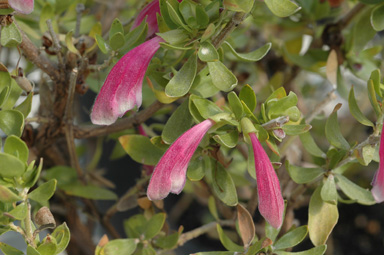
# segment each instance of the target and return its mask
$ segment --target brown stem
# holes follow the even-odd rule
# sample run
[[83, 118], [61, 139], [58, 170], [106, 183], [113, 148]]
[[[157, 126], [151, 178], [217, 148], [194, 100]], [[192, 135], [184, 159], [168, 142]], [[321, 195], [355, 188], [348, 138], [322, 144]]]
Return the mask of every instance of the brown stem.
[[51, 61], [43, 55], [41, 55], [39, 50], [32, 42], [24, 32], [20, 29], [19, 29], [22, 34], [22, 42], [19, 46], [22, 51], [24, 56], [35, 65], [38, 67], [45, 73], [55, 82], [60, 81], [62, 76], [59, 70], [58, 69], [56, 64]]

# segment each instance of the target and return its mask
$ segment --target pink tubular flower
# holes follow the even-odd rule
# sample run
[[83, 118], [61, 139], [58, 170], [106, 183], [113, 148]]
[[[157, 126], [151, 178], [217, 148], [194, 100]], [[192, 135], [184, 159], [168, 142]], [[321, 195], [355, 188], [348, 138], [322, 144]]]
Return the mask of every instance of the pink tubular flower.
[[160, 46], [159, 43], [164, 41], [160, 37], [156, 36], [133, 49], [126, 54], [117, 62], [108, 75], [108, 76], [97, 97], [91, 113], [91, 119], [92, 123], [100, 125], [109, 125], [115, 122], [117, 118], [123, 116], [127, 111], [132, 109], [135, 105], [140, 108], [142, 101], [142, 84], [145, 73], [150, 61]]
[[256, 133], [249, 133], [252, 144], [254, 155], [256, 174], [258, 194], [259, 206], [259, 210], [262, 216], [269, 222], [271, 226], [277, 229], [282, 225], [284, 209], [284, 201], [281, 194], [280, 186], [279, 181], [276, 174], [274, 169], [267, 155], [255, 134]]
[[154, 0], [143, 8], [133, 23], [131, 29], [133, 29], [140, 25], [142, 21], [146, 18], [146, 21], [148, 25], [147, 38], [150, 37], [157, 32], [158, 32], [158, 28], [157, 19], [156, 13], [160, 13], [160, 11], [159, 0]]
[[214, 122], [210, 120], [206, 120], [191, 128], [178, 138], [167, 150], [158, 163], [151, 178], [147, 191], [147, 195], [150, 200], [160, 200], [165, 198], [170, 193], [179, 194], [182, 190], [185, 184], [187, 167], [195, 151], [205, 134], [214, 124]]
[[16, 11], [23, 14], [30, 14], [34, 9], [34, 0], [8, 0], [9, 5]]
[[373, 196], [377, 203], [380, 203], [384, 201], [384, 134], [383, 136], [384, 128], [384, 124], [382, 130], [381, 134], [380, 145], [379, 154], [380, 160], [379, 165], [379, 169], [376, 173], [374, 178], [372, 182], [373, 187], [371, 191]]

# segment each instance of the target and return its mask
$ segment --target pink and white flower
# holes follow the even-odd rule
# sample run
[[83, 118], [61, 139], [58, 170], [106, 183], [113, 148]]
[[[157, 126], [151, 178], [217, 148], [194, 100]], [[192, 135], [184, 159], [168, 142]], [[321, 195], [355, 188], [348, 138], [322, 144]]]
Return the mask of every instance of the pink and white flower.
[[184, 187], [186, 180], [186, 173], [189, 162], [202, 139], [208, 130], [214, 125], [213, 121], [208, 119], [196, 125], [187, 131], [176, 140], [167, 150], [158, 163], [151, 178], [147, 191], [147, 195], [150, 200], [161, 200], [168, 196], [169, 193], [179, 194]]
[[256, 177], [258, 193], [259, 209], [261, 214], [269, 223], [272, 227], [277, 228], [281, 227], [283, 221], [284, 205], [284, 201], [281, 193], [279, 180], [272, 165], [268, 156], [264, 150], [257, 137], [254, 133], [249, 133], [253, 149], [256, 173]]
[[160, 15], [160, 11], [159, 0], [154, 0], [143, 8], [133, 23], [131, 29], [133, 29], [140, 25], [145, 19], [148, 25], [147, 38], [153, 36], [157, 31], [158, 33], [157, 15], [155, 14], [159, 13]]
[[34, 9], [34, 0], [8, 0], [9, 5], [16, 11], [23, 14], [30, 14]]
[[[91, 120], [93, 124], [102, 125], [109, 125], [114, 123], [117, 119], [136, 106], [139, 108], [142, 102], [142, 85], [145, 74], [151, 59], [160, 47], [159, 43], [164, 41], [160, 37], [156, 36], [133, 49], [127, 53], [117, 62], [108, 75], [97, 97], [91, 113]], [[156, 13], [160, 13], [159, 0], [154, 0], [145, 7], [139, 14], [132, 27], [139, 25], [147, 16], [148, 28], [148, 37], [152, 36], [158, 30]]]
[[122, 117], [126, 112], [134, 108], [135, 106], [140, 107], [142, 102], [142, 83], [148, 66], [153, 56], [160, 47], [159, 43], [164, 41], [160, 37], [156, 36], [133, 49], [127, 53], [117, 62], [108, 75], [108, 76], [97, 97], [91, 113], [91, 122], [98, 125], [109, 125], [114, 123], [118, 117]]
[[380, 142], [379, 157], [380, 158], [379, 167], [372, 182], [373, 187], [371, 191], [373, 196], [377, 203], [380, 203], [384, 201], [384, 138], [383, 134], [384, 130], [384, 124], [382, 129]]

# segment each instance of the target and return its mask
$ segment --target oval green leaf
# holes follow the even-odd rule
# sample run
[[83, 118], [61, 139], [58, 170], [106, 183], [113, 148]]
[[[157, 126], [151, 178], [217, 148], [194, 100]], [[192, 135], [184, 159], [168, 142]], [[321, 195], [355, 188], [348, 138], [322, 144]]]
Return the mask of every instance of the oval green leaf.
[[312, 196], [310, 200], [309, 207], [309, 215], [308, 226], [310, 239], [315, 246], [324, 245], [326, 242], [334, 227], [338, 221], [339, 214], [338, 211], [337, 206], [332, 204], [323, 202], [320, 195], [321, 189], [320, 185], [315, 191]]
[[364, 125], [374, 127], [374, 124], [367, 118], [365, 116], [361, 111], [356, 101], [356, 100], [353, 87], [351, 87], [351, 88], [348, 99], [350, 112], [357, 121]]
[[208, 67], [211, 78], [214, 85], [215, 86], [219, 89], [226, 92], [230, 91], [237, 85], [238, 81], [235, 75], [221, 62], [219, 61], [215, 61], [217, 62], [208, 62]]
[[0, 129], [7, 135], [14, 135], [20, 137], [22, 133], [24, 126], [24, 117], [22, 113], [16, 110], [2, 110], [4, 111], [0, 111]]
[[247, 53], [239, 53], [233, 48], [231, 44], [226, 41], [222, 44], [227, 47], [236, 58], [241, 61], [248, 62], [255, 62], [260, 60], [268, 53], [271, 48], [272, 44], [270, 43], [268, 43], [261, 47], [251, 52]]
[[265, 0], [265, 2], [268, 7], [276, 16], [281, 17], [285, 17], [289, 16], [293, 14], [301, 9], [301, 7], [294, 3], [289, 0]]
[[19, 137], [12, 135], [10, 136], [8, 136], [4, 144], [4, 152], [11, 155], [15, 156], [21, 160], [23, 162], [27, 162], [29, 153], [29, 150], [27, 146], [24, 141], [22, 141]]
[[370, 191], [359, 186], [354, 183], [342, 175], [336, 174], [335, 176], [337, 183], [337, 184], [347, 197], [361, 204], [366, 205], [372, 205], [376, 203]]
[[337, 112], [340, 108], [342, 104], [337, 104], [339, 105], [336, 105], [332, 113], [328, 119], [327, 119], [325, 127], [325, 134], [327, 139], [330, 143], [331, 144], [337, 148], [345, 150], [349, 150], [350, 146], [348, 142], [346, 140], [341, 133], [337, 117]]
[[171, 80], [169, 82], [166, 86], [165, 91], [166, 95], [170, 97], [181, 97], [188, 93], [191, 87], [196, 76], [197, 68], [197, 58], [196, 54], [192, 54], [187, 61]]
[[8, 178], [18, 177], [22, 175], [26, 169], [26, 165], [21, 160], [14, 156], [9, 154], [1, 153], [0, 154], [0, 163], [1, 161], [0, 168], [0, 176]]

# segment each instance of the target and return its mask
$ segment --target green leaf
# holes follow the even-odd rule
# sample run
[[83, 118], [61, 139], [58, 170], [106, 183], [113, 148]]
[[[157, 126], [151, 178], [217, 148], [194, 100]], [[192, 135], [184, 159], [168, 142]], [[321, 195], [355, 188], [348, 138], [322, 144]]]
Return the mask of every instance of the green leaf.
[[31, 110], [32, 106], [33, 92], [32, 92], [30, 93], [29, 93], [25, 100], [20, 104], [16, 107], [14, 109], [22, 113], [25, 119], [26, 118], [27, 118]]
[[241, 252], [245, 249], [242, 246], [238, 245], [231, 240], [224, 232], [220, 225], [218, 223], [217, 226], [217, 230], [220, 240], [220, 241], [225, 248], [226, 249], [229, 251], [240, 252]]
[[161, 41], [160, 45], [162, 48], [170, 50], [175, 50], [187, 51], [194, 48], [192, 47], [194, 46], [186, 46], [188, 47], [181, 46], [177, 46], [162, 42]]
[[41, 185], [36, 189], [32, 191], [32, 192], [28, 194], [28, 198], [32, 200], [36, 201], [42, 204], [46, 203], [53, 195], [56, 189], [57, 180], [51, 180]]
[[317, 178], [324, 174], [324, 170], [320, 167], [316, 168], [308, 168], [300, 167], [292, 165], [287, 161], [286, 162], [286, 170], [287, 168], [289, 174], [293, 181], [299, 184], [309, 183], [313, 181]]
[[215, 33], [216, 29], [215, 25], [212, 22], [211, 25], [210, 23], [204, 32], [201, 38], [201, 42], [203, 42], [207, 40]]
[[250, 12], [253, 6], [254, 2], [253, 0], [224, 0], [223, 3], [224, 7], [229, 10], [231, 11], [248, 13], [249, 12]]
[[190, 27], [198, 28], [197, 27], [196, 13], [196, 10], [197, 4], [189, 0], [183, 0], [179, 5], [179, 10], [183, 18]]
[[338, 210], [336, 205], [328, 203], [323, 202], [320, 195], [321, 189], [320, 185], [315, 191], [312, 196], [310, 200], [309, 207], [309, 213], [308, 226], [310, 239], [315, 246], [317, 246], [325, 244], [327, 240], [338, 220], [339, 215]]
[[27, 255], [41, 255], [41, 253], [36, 250], [36, 249], [29, 245], [28, 244], [27, 251]]
[[188, 104], [188, 100], [185, 100], [174, 112], [168, 120], [164, 127], [162, 134], [162, 138], [165, 143], [170, 144], [174, 142], [177, 138], [190, 128], [193, 122], [193, 119], [189, 111]]
[[304, 133], [307, 133], [312, 127], [311, 125], [307, 124], [301, 124], [297, 125], [283, 125], [282, 129], [286, 134], [287, 135], [291, 136], [300, 135]]
[[353, 86], [351, 88], [348, 99], [350, 112], [357, 121], [364, 125], [374, 127], [374, 124], [367, 118], [365, 116], [361, 111], [357, 103], [355, 98]]
[[165, 91], [166, 95], [170, 97], [181, 97], [188, 93], [191, 87], [196, 76], [197, 68], [197, 58], [196, 54], [192, 54], [187, 61], [171, 80], [169, 82], [166, 86]]
[[11, 23], [11, 24], [7, 26], [3, 26], [1, 30], [1, 37], [0, 41], [2, 46], [7, 47], [13, 47], [19, 45], [22, 41], [22, 36], [19, 30], [15, 24], [16, 23]]
[[5, 255], [23, 255], [25, 254], [21, 251], [5, 243], [1, 242], [0, 243], [0, 249], [4, 254]]
[[199, 28], [205, 28], [209, 23], [209, 17], [207, 13], [202, 6], [203, 5], [197, 5], [196, 8], [196, 18], [197, 24]]
[[372, 79], [369, 79], [367, 84], [368, 88], [368, 96], [372, 106], [377, 116], [381, 116], [381, 109], [378, 103], [376, 96], [374, 84]]
[[8, 86], [4, 87], [1, 91], [1, 87], [0, 90], [0, 107], [5, 103], [8, 98], [9, 94], [9, 90], [10, 88], [11, 87]]
[[215, 161], [213, 170], [212, 171], [213, 185], [213, 189], [218, 198], [227, 205], [229, 206], [233, 206], [237, 205], [238, 201], [235, 185], [229, 173], [224, 168], [220, 163], [216, 162]]
[[[48, 29], [46, 22], [49, 19], [51, 19], [53, 23], [55, 22], [54, 19], [55, 13], [54, 15], [54, 10], [51, 4], [47, 3], [43, 6], [43, 7], [40, 14], [39, 24], [40, 30], [43, 33], [45, 33]], [[57, 32], [59, 31], [54, 31]]]
[[352, 28], [352, 41], [353, 51], [357, 53], [361, 52], [369, 41], [374, 37], [377, 32], [373, 29], [371, 22], [371, 16], [372, 8], [367, 8], [364, 10], [358, 15], [354, 19], [355, 23]]
[[236, 77], [222, 62], [218, 61], [214, 62], [208, 62], [208, 65], [209, 71], [213, 84], [219, 89], [226, 92], [230, 91], [237, 85], [238, 81]]
[[173, 21], [170, 16], [168, 8], [168, 4], [167, 4], [169, 0], [160, 0], [159, 3], [161, 15], [161, 17], [164, 21], [167, 26], [172, 30], [177, 28], [178, 27]]
[[123, 47], [125, 44], [125, 38], [123, 33], [116, 33], [111, 37], [109, 41], [109, 46], [110, 44], [111, 49], [116, 51]]
[[218, 61], [219, 59], [219, 55], [216, 49], [210, 42], [206, 41], [206, 42], [201, 43], [199, 48], [198, 55], [199, 59], [202, 61], [207, 62], [211, 62]]
[[237, 144], [239, 139], [239, 133], [237, 130], [233, 130], [229, 132], [224, 134], [218, 134], [213, 136], [214, 140], [224, 146], [228, 148], [232, 148], [236, 147]]
[[9, 214], [16, 220], [23, 220], [27, 217], [28, 211], [28, 207], [26, 203], [24, 202], [20, 204], [15, 208], [9, 212], [7, 213]]
[[208, 200], [208, 208], [212, 216], [217, 220], [219, 219], [219, 217], [218, 210], [217, 210], [215, 198], [212, 196], [210, 196]]
[[101, 254], [108, 255], [113, 255], [120, 254], [129, 255], [133, 253], [136, 249], [137, 245], [137, 243], [135, 239], [131, 239], [127, 238], [129, 239], [116, 239], [109, 242], [102, 248], [101, 253]]
[[365, 166], [367, 166], [373, 159], [375, 155], [375, 147], [369, 144], [359, 149], [354, 150], [354, 154], [359, 163]]
[[347, 197], [361, 204], [366, 205], [372, 205], [376, 203], [370, 191], [359, 186], [352, 182], [348, 179], [342, 175], [336, 174], [335, 176], [337, 184]]
[[100, 50], [105, 54], [107, 54], [109, 50], [109, 46], [105, 41], [102, 36], [101, 36], [97, 34], [96, 33], [95, 38], [96, 42]]
[[37, 247], [37, 251], [42, 255], [49, 255], [56, 254], [57, 246], [55, 238], [50, 236], [46, 236], [48, 237], [45, 237], [42, 243]]
[[193, 181], [198, 181], [202, 179], [205, 175], [205, 159], [200, 157], [197, 158], [189, 162], [191, 163], [188, 164], [187, 175], [188, 179], [189, 179]]
[[18, 158], [23, 162], [27, 162], [29, 153], [29, 150], [27, 146], [24, 141], [22, 141], [19, 137], [12, 135], [10, 136], [8, 136], [4, 144], [4, 152], [8, 154], [12, 155]]
[[301, 9], [301, 7], [294, 3], [289, 0], [265, 0], [265, 2], [268, 7], [276, 16], [281, 17], [285, 17], [289, 16], [293, 14]]
[[260, 60], [268, 53], [271, 48], [272, 44], [270, 43], [268, 43], [261, 47], [251, 52], [247, 53], [239, 53], [233, 48], [231, 44], [226, 41], [224, 41], [223, 46], [227, 47], [236, 58], [241, 61], [248, 62], [255, 62]]
[[127, 236], [131, 238], [139, 238], [144, 233], [147, 221], [143, 215], [142, 214], [139, 214], [132, 216], [127, 220], [124, 221], [124, 229]]
[[132, 49], [144, 42], [146, 38], [148, 29], [148, 26], [146, 22], [142, 22], [141, 24], [129, 32], [129, 33], [124, 36], [125, 38], [125, 43], [124, 47], [121, 50], [121, 52], [127, 52]]
[[227, 95], [228, 101], [232, 110], [235, 115], [236, 119], [240, 119], [243, 117], [244, 111], [242, 104], [239, 98], [236, 94], [236, 93], [232, 91]]
[[176, 246], [179, 239], [180, 234], [177, 232], [167, 236], [160, 236], [160, 237], [155, 239], [154, 242], [156, 245], [157, 246], [163, 249], [171, 249], [175, 247]]
[[186, 31], [191, 32], [192, 32], [190, 28], [187, 26], [186, 26], [181, 17], [179, 12], [177, 11], [175, 11], [179, 8], [175, 9], [173, 5], [177, 5], [176, 6], [180, 3], [177, 2], [173, 4], [168, 1], [166, 2], [167, 6], [169, 15], [172, 21], [179, 26], [183, 27]]
[[64, 251], [68, 245], [70, 240], [70, 231], [66, 223], [64, 221], [64, 223], [57, 227], [55, 229], [52, 233], [51, 235], [56, 239], [57, 245], [56, 254], [58, 254]]
[[302, 143], [304, 147], [310, 154], [314, 156], [323, 158], [326, 156], [324, 152], [320, 149], [314, 140], [310, 132], [305, 132], [307, 133], [300, 134], [299, 136]]
[[283, 250], [288, 248], [293, 247], [302, 242], [306, 236], [308, 232], [308, 227], [306, 226], [301, 226], [290, 231], [285, 234], [275, 242], [273, 246], [275, 250]]
[[109, 32], [109, 39], [111, 44], [111, 38], [118, 33], [122, 33], [120, 34], [124, 35], [124, 29], [122, 24], [118, 18], [115, 18], [111, 25]]
[[66, 45], [69, 51], [80, 56], [80, 53], [76, 47], [74, 46], [73, 41], [73, 30], [70, 31], [66, 34], [65, 39]]
[[324, 202], [326, 202], [337, 205], [337, 202], [338, 196], [335, 182], [334, 177], [331, 173], [327, 178], [321, 189], [321, 197]]
[[64, 190], [66, 194], [74, 196], [80, 197], [97, 200], [115, 200], [117, 199], [117, 195], [113, 192], [107, 189], [95, 186], [89, 186], [91, 185], [85, 186], [77, 181], [76, 183], [72, 184], [68, 184], [60, 186], [61, 189]]
[[339, 105], [336, 105], [332, 113], [328, 119], [327, 119], [325, 127], [325, 134], [327, 139], [330, 143], [332, 145], [338, 148], [345, 150], [349, 150], [350, 147], [348, 143], [342, 135], [340, 129], [337, 118], [337, 112], [340, 108], [342, 104], [337, 104]]
[[164, 151], [160, 149], [153, 144], [151, 142], [149, 138], [145, 136], [139, 135], [127, 135], [119, 137], [119, 141], [124, 149], [131, 158], [137, 162], [142, 164], [149, 165], [156, 165], [159, 160], [164, 153]]
[[246, 255], [254, 255], [259, 254], [260, 251], [266, 247], [270, 245], [270, 244], [267, 243], [271, 243], [273, 242], [270, 240], [267, 242], [268, 240], [269, 239], [265, 237], [251, 245], [245, 254]]
[[[289, 115], [288, 112], [292, 107], [295, 107], [298, 101], [297, 95], [293, 92], [290, 92], [288, 96], [285, 96], [281, 98], [273, 98], [267, 101], [266, 109], [267, 111], [267, 116], [271, 119], [279, 117], [283, 115]], [[294, 121], [296, 121], [290, 117], [290, 120]]]
[[[17, 101], [20, 97], [20, 96], [23, 91], [23, 89], [16, 83], [15, 79], [12, 79], [10, 85], [10, 89], [9, 94], [7, 99], [8, 100], [3, 103], [2, 108], [4, 110], [14, 110], [14, 106]], [[4, 73], [3, 71], [2, 73]]]
[[180, 44], [184, 42], [188, 39], [188, 35], [184, 30], [178, 29], [174, 29], [176, 30], [172, 30], [165, 32], [161, 33], [157, 33], [158, 37], [159, 36], [167, 42], [171, 44], [172, 45], [176, 45]]
[[4, 203], [9, 203], [16, 202], [22, 200], [22, 198], [20, 197], [12, 191], [6, 187], [1, 185], [0, 186], [0, 200]]
[[295, 252], [277, 251], [274, 253], [277, 255], [323, 255], [325, 252], [327, 248], [327, 245], [320, 245], [320, 246], [312, 248], [308, 250], [300, 252]]
[[[213, 102], [206, 99], [203, 99], [196, 96], [190, 96], [190, 101], [192, 101], [194, 106], [196, 107], [196, 109], [204, 119], [207, 119], [215, 115], [222, 113], [222, 110], [215, 104]], [[191, 111], [191, 107], [189, 107], [190, 109]]]
[[192, 254], [190, 255], [234, 255], [234, 252], [230, 251], [212, 251], [210, 252], [200, 252]]
[[[380, 69], [376, 69], [372, 71], [369, 80], [370, 78], [373, 82], [374, 88], [376, 93], [381, 97], [383, 97], [381, 90], [381, 84], [380, 86], [381, 80], [381, 76]], [[370, 57], [374, 57], [377, 53], [373, 53], [375, 54], [370, 56]]]
[[39, 179], [43, 164], [43, 158], [40, 158], [39, 166], [38, 167], [34, 167], [35, 161], [32, 161], [25, 172], [22, 177], [24, 181], [25, 182], [23, 186], [27, 188], [29, 188], [35, 185], [38, 179]]
[[22, 175], [26, 169], [26, 165], [21, 160], [14, 156], [9, 154], [1, 153], [0, 154], [0, 163], [1, 161], [0, 168], [0, 176], [8, 178], [18, 177]]
[[151, 219], [147, 222], [144, 234], [146, 240], [151, 239], [160, 233], [161, 229], [162, 229], [165, 222], [166, 216], [166, 214], [164, 213], [158, 213], [151, 217]]
[[24, 126], [24, 117], [22, 113], [16, 110], [2, 110], [4, 111], [0, 111], [0, 129], [7, 135], [14, 135], [20, 137], [22, 133]]
[[373, 9], [371, 15], [371, 23], [373, 27], [376, 31], [380, 31], [384, 30], [384, 4], [381, 4]]
[[244, 105], [245, 103], [251, 112], [252, 112], [255, 110], [257, 103], [256, 95], [251, 86], [247, 84], [248, 85], [243, 86], [239, 94], [239, 99], [244, 102]]

